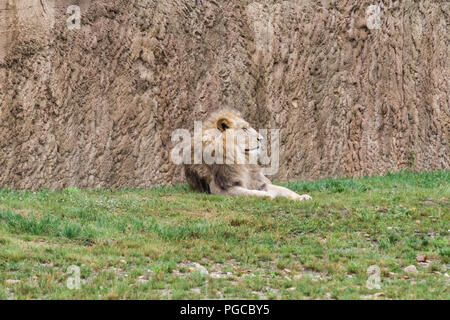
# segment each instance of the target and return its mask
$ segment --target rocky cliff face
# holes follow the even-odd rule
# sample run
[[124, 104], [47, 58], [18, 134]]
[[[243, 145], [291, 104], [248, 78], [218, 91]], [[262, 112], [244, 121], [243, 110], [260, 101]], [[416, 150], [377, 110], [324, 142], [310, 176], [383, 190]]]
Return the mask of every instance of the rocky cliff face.
[[[448, 1], [378, 0], [267, 1], [145, 0], [0, 0], [0, 185], [16, 188], [67, 187], [147, 186], [183, 181], [182, 168], [169, 162], [172, 130], [176, 128], [193, 129], [193, 120], [205, 117], [208, 112], [228, 105], [240, 110], [255, 128], [281, 128], [280, 170], [275, 178], [279, 180], [308, 179], [329, 176], [354, 176], [377, 174], [409, 167], [420, 170], [450, 167], [449, 26], [450, 5]], [[81, 12], [80, 29], [68, 28], [76, 23], [69, 5], [78, 5]]]

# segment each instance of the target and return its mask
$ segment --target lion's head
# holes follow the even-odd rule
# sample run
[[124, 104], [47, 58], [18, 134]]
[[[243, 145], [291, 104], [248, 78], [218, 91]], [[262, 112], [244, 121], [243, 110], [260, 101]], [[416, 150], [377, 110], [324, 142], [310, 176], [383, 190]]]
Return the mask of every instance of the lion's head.
[[225, 109], [211, 115], [205, 123], [203, 137], [203, 146], [210, 149], [210, 153], [213, 157], [222, 156], [225, 163], [242, 163], [242, 161], [249, 161], [250, 155], [253, 155], [255, 160], [261, 148], [262, 137], [258, 132], [249, 125], [249, 123], [242, 118], [239, 112], [231, 109]]

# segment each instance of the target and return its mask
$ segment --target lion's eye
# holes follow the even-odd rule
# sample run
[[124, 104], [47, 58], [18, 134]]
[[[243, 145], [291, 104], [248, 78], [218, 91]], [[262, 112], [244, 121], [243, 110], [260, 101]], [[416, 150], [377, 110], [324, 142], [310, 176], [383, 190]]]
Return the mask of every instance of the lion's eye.
[[249, 130], [247, 128], [243, 128], [243, 131], [246, 132]]

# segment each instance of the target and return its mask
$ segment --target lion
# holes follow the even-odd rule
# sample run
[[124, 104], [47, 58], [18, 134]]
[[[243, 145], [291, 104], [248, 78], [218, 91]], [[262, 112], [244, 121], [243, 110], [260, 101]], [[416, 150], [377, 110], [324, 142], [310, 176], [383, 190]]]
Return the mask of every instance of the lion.
[[[189, 185], [193, 190], [214, 194], [237, 196], [252, 196], [273, 198], [278, 197], [283, 197], [295, 200], [312, 200], [310, 196], [306, 194], [300, 195], [289, 189], [281, 186], [273, 185], [269, 179], [262, 174], [262, 168], [256, 163], [249, 163], [250, 155], [258, 155], [261, 148], [262, 136], [243, 119], [238, 111], [227, 108], [210, 115], [203, 126], [202, 141], [202, 147], [212, 150], [212, 155], [222, 157], [231, 155], [231, 162], [227, 159], [221, 163], [208, 164], [203, 162], [199, 164], [185, 164], [184, 169], [186, 178]], [[246, 142], [232, 146], [234, 152], [227, 152], [227, 137], [234, 139], [237, 135]], [[238, 162], [239, 157], [245, 161]]]

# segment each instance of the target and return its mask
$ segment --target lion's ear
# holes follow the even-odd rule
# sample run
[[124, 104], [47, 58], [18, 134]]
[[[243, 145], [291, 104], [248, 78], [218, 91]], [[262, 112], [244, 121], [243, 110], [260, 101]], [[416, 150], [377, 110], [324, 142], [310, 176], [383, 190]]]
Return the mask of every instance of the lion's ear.
[[231, 124], [229, 120], [225, 118], [222, 118], [217, 121], [217, 128], [222, 132], [230, 128], [231, 126]]

